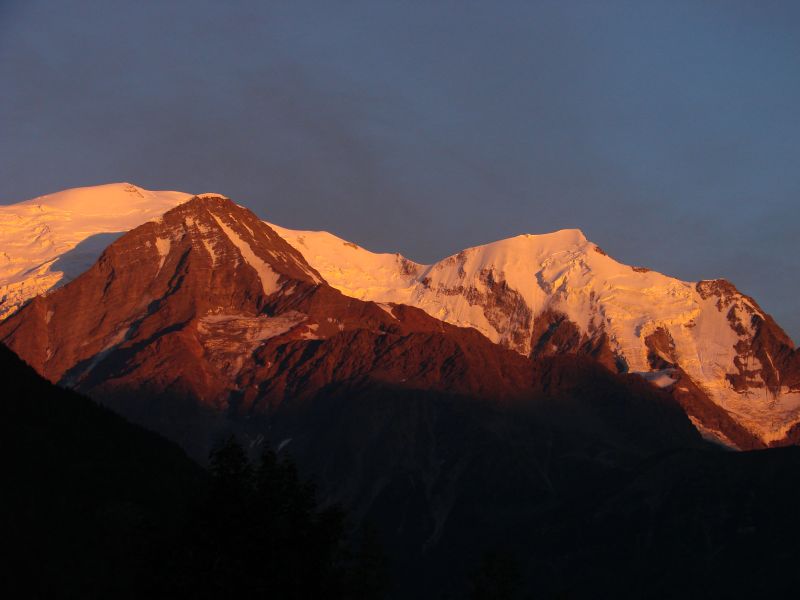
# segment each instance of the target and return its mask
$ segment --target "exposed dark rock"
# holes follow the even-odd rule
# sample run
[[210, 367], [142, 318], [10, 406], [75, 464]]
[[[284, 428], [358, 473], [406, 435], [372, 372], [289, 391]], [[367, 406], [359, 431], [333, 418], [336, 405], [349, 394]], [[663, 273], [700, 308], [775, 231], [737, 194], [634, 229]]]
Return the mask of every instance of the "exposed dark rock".
[[662, 327], [659, 327], [645, 338], [645, 345], [648, 350], [648, 362], [652, 370], [659, 370], [676, 367], [678, 362], [675, 353], [675, 344], [668, 330]]
[[717, 297], [717, 305], [720, 310], [728, 309], [727, 317], [732, 329], [742, 338], [736, 347], [738, 355], [733, 363], [739, 372], [735, 374], [730, 374], [726, 377], [736, 391], [742, 392], [755, 388], [765, 388], [773, 395], [779, 394], [784, 386], [792, 391], [800, 389], [800, 354], [789, 337], [777, 324], [771, 316], [764, 312], [754, 299], [739, 292], [729, 281], [721, 280], [702, 281], [697, 284], [697, 290], [703, 298]]
[[598, 362], [613, 372], [622, 373], [627, 372], [627, 365], [622, 357], [618, 356], [611, 348], [607, 336], [603, 330], [596, 331], [591, 335], [581, 333], [577, 325], [568, 319], [566, 315], [557, 311], [547, 310], [536, 317], [531, 335], [531, 357], [554, 356], [561, 354], [585, 355], [593, 358]]

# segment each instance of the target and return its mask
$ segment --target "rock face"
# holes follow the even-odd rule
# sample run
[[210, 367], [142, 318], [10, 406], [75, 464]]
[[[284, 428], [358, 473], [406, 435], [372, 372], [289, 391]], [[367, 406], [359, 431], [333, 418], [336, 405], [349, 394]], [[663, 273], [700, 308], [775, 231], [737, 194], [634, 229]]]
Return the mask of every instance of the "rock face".
[[[543, 235], [524, 235], [465, 250], [432, 265], [418, 265], [395, 255], [377, 255], [323, 232], [294, 231], [276, 228], [333, 286], [352, 297], [383, 302], [397, 302], [416, 306], [437, 318], [462, 327], [473, 327], [493, 341], [526, 356], [549, 356], [566, 353], [590, 355], [617, 372], [635, 372], [678, 395], [690, 416], [705, 435], [736, 447], [756, 447], [786, 443], [787, 432], [800, 421], [800, 390], [797, 373], [800, 368], [800, 353], [779, 326], [749, 297], [724, 280], [685, 282], [645, 269], [620, 264], [574, 229]], [[709, 420], [709, 402], [727, 414], [724, 427], [716, 417]], [[737, 443], [726, 434], [736, 429]], [[680, 373], [680, 382], [670, 376]]]

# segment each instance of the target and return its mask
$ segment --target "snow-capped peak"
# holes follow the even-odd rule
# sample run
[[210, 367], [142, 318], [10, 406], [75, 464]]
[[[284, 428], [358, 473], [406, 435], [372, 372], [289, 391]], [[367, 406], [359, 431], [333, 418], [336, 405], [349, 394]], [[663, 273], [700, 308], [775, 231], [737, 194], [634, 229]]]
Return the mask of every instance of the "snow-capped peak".
[[526, 233], [499, 240], [478, 247], [486, 246], [507, 245], [521, 243], [533, 244], [538, 246], [543, 245], [560, 246], [581, 245], [588, 241], [582, 230], [575, 228], [567, 228], [545, 233]]
[[191, 194], [173, 191], [150, 191], [126, 182], [75, 188], [0, 207], [0, 319], [8, 316], [30, 298], [68, 281], [86, 270], [116, 237], [148, 220], [158, 217], [171, 208], [191, 198]]
[[[301, 280], [316, 286], [324, 280], [346, 295], [385, 304], [406, 304], [418, 307], [434, 317], [459, 326], [475, 328], [491, 340], [525, 355], [571, 352], [588, 352], [609, 366], [642, 375], [679, 393], [700, 392], [764, 444], [783, 439], [800, 420], [800, 352], [757, 303], [723, 280], [688, 282], [614, 260], [576, 228], [541, 234], [524, 234], [466, 249], [430, 265], [419, 264], [396, 253], [377, 254], [327, 232], [291, 230], [263, 223], [220, 193], [205, 193], [195, 197], [197, 209], [214, 215], [193, 219], [191, 206], [180, 223], [172, 220], [176, 233], [171, 237], [162, 214], [194, 197], [181, 192], [151, 192], [126, 182], [68, 190], [0, 208], [0, 319], [10, 314], [27, 300], [81, 274], [118, 235], [147, 221], [155, 221], [150, 229], [163, 231], [148, 242], [159, 273], [187, 231], [208, 257], [207, 266], [217, 270], [223, 251], [252, 268], [263, 294], [274, 292], [280, 281]], [[689, 414], [707, 434], [726, 441], [715, 414]]]
[[149, 191], [128, 182], [114, 183], [68, 189], [7, 206], [2, 208], [37, 206], [45, 210], [57, 210], [70, 211], [73, 215], [113, 217], [121, 211], [125, 214], [132, 214], [143, 210], [149, 213], [159, 209], [167, 209], [192, 196], [183, 192], [169, 191]]
[[643, 374], [663, 372], [665, 368], [680, 368], [717, 404], [723, 407], [737, 422], [766, 443], [783, 438], [794, 423], [800, 422], [800, 382], [782, 380], [775, 362], [758, 338], [762, 326], [768, 328], [783, 357], [793, 353], [791, 341], [749, 298], [724, 281], [685, 282], [648, 269], [625, 265], [610, 257], [576, 228], [537, 235], [526, 234], [466, 249], [431, 265], [420, 265], [395, 254], [376, 254], [324, 232], [301, 232], [275, 227], [331, 285], [348, 295], [377, 302], [411, 304], [448, 323], [477, 329], [491, 340], [526, 355], [567, 351], [603, 352], [622, 370]]
[[212, 192], [203, 192], [205, 193], [197, 194], [195, 197], [202, 199], [224, 199], [229, 200], [229, 198], [223, 194]]

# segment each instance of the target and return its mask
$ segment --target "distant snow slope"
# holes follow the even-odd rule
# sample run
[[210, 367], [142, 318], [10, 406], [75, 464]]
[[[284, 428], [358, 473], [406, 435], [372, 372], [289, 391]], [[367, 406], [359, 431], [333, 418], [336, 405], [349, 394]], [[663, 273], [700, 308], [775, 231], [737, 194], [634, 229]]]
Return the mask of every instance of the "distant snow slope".
[[0, 319], [9, 316], [30, 298], [67, 282], [87, 269], [116, 237], [148, 220], [159, 216], [176, 205], [189, 199], [191, 194], [171, 191], [148, 191], [127, 183], [116, 183], [105, 185], [70, 189], [19, 203], [0, 207]]
[[[523, 235], [464, 250], [432, 265], [419, 265], [397, 254], [375, 254], [325, 232], [295, 231], [273, 226], [330, 284], [349, 296], [380, 302], [412, 304], [451, 324], [476, 328], [493, 341], [525, 354], [559, 352], [565, 347], [552, 332], [566, 321], [577, 329], [571, 348], [605, 343], [625, 371], [657, 375], [666, 367], [682, 369], [710, 398], [765, 443], [781, 440], [800, 419], [800, 385], [782, 381], [779, 367], [773, 364], [772, 355], [792, 352], [792, 343], [755, 302], [724, 281], [686, 282], [655, 272], [618, 263], [575, 228], [542, 235]], [[761, 328], [776, 328], [772, 354]], [[671, 378], [658, 377], [660, 385], [675, 383]]]
[[268, 225], [299, 251], [314, 268], [321, 273], [328, 283], [346, 295], [360, 299], [378, 301], [387, 301], [408, 304], [412, 302], [412, 294], [419, 277], [427, 267], [413, 262], [396, 253], [373, 253], [327, 232], [321, 231], [301, 231], [291, 230], [268, 222]]

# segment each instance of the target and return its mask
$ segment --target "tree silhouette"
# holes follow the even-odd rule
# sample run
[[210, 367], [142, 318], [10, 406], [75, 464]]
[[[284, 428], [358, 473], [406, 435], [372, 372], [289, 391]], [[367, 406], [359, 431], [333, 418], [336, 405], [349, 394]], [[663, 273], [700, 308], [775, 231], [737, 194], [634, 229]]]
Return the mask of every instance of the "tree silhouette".
[[257, 597], [286, 598], [381, 598], [386, 587], [371, 583], [365, 588], [362, 583], [370, 578], [370, 562], [362, 563], [362, 555], [348, 549], [344, 512], [336, 506], [322, 508], [318, 506], [314, 487], [300, 479], [295, 464], [286, 458], [280, 460], [268, 446], [256, 466], [250, 464], [244, 451], [234, 438], [229, 438], [210, 454], [209, 469], [211, 477], [208, 492], [199, 502], [187, 526], [185, 541], [179, 544], [183, 559], [178, 568], [181, 575], [170, 580], [180, 582], [174, 592], [208, 598], [244, 594]]
[[518, 565], [511, 555], [501, 552], [491, 551], [484, 554], [476, 571], [472, 574], [470, 599], [475, 600], [511, 600], [519, 595], [520, 583], [520, 573]]
[[354, 600], [366, 600], [374, 598], [381, 598], [385, 596], [390, 584], [389, 562], [379, 538], [378, 531], [370, 522], [363, 526], [353, 552], [347, 587], [348, 597]]

